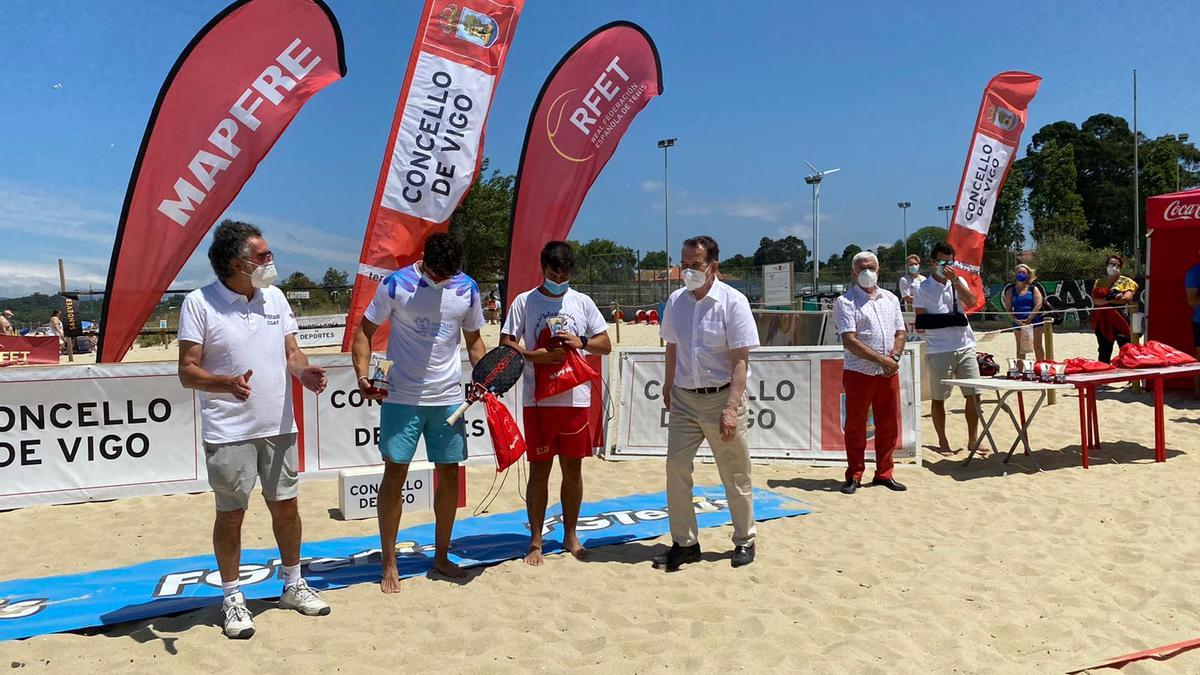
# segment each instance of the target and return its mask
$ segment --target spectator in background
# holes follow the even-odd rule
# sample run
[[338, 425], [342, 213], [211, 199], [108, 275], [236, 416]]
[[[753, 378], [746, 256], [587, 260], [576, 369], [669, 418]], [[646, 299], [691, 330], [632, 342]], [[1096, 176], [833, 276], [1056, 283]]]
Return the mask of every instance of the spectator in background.
[[1013, 333], [1016, 341], [1016, 354], [1021, 355], [1027, 352], [1022, 347], [1023, 326], [1032, 326], [1033, 351], [1037, 360], [1041, 361], [1045, 359], [1042, 335], [1042, 319], [1041, 310], [1045, 300], [1040, 288], [1035, 285], [1036, 272], [1026, 264], [1018, 264], [1015, 269], [1014, 280], [1002, 299], [1006, 311], [1013, 320], [1013, 327], [1019, 329]]
[[60, 310], [55, 309], [50, 320], [51, 324], [52, 333], [58, 337], [60, 346], [60, 354], [65, 352], [65, 345], [66, 345], [64, 328], [60, 316]]
[[919, 273], [920, 267], [920, 259], [918, 255], [914, 254], [908, 256], [906, 260], [906, 274], [900, 278], [899, 286], [901, 302], [903, 303], [904, 311], [913, 312], [913, 294], [921, 282], [925, 280], [925, 277]]
[[1130, 342], [1132, 331], [1126, 316], [1126, 307], [1135, 302], [1139, 284], [1127, 277], [1120, 274], [1125, 260], [1119, 255], [1112, 255], [1106, 261], [1106, 276], [1096, 281], [1091, 294], [1094, 306], [1099, 310], [1091, 312], [1091, 325], [1097, 338], [1099, 361], [1106, 363], [1111, 362], [1114, 344], [1120, 347]]
[[17, 333], [12, 323], [13, 313], [12, 309], [5, 309], [1, 315], [0, 313], [0, 335], [16, 335]]
[[[932, 418], [939, 441], [939, 451], [945, 455], [952, 452], [945, 430], [945, 401], [950, 397], [953, 387], [943, 382], [948, 379], [971, 379], [980, 377], [975, 347], [975, 336], [966, 315], [961, 308], [975, 306], [977, 299], [966, 282], [953, 267], [955, 251], [949, 243], [942, 242], [935, 245], [932, 252], [932, 276], [920, 284], [914, 295], [914, 304], [917, 315], [917, 328], [925, 330], [926, 358], [931, 377]], [[970, 449], [975, 446], [978, 419], [978, 392], [963, 386]]]
[[899, 303], [893, 294], [877, 288], [879, 260], [868, 250], [853, 256], [852, 265], [856, 285], [835, 301], [833, 314], [837, 331], [842, 341], [844, 356], [843, 384], [846, 416], [844, 431], [847, 460], [847, 467], [841, 492], [852, 495], [858, 489], [864, 472], [868, 414], [874, 412], [876, 465], [872, 485], [882, 485], [894, 491], [905, 491], [906, 487], [893, 479], [893, 453], [900, 438], [900, 411], [899, 362], [904, 349], [906, 332]]

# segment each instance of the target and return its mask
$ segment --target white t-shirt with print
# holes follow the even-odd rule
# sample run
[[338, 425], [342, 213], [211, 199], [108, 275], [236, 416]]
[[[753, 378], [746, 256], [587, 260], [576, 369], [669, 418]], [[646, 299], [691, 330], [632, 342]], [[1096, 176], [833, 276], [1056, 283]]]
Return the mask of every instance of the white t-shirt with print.
[[446, 406], [460, 404], [464, 399], [460, 350], [461, 331], [479, 331], [484, 324], [481, 299], [477, 283], [463, 272], [457, 273], [440, 288], [430, 285], [424, 278], [417, 263], [398, 270], [380, 283], [375, 296], [363, 316], [373, 324], [389, 326], [387, 358], [393, 362], [388, 379], [390, 391], [387, 403], [423, 406]]
[[[592, 299], [586, 295], [569, 288], [563, 296], [555, 298], [542, 294], [538, 288], [521, 294], [516, 297], [505, 320], [502, 333], [521, 339], [525, 348], [531, 351], [548, 346], [553, 333], [548, 323], [551, 318], [562, 319], [562, 330], [571, 334], [591, 338], [607, 331], [607, 323]], [[536, 382], [535, 365], [527, 363], [523, 376], [524, 397], [523, 404], [530, 407], [591, 407], [591, 382], [582, 384], [568, 391], [540, 401], [535, 401]]]
[[203, 349], [201, 367], [213, 375], [234, 376], [253, 370], [249, 383], [251, 393], [248, 400], [240, 401], [233, 394], [198, 392], [201, 404], [202, 436], [205, 443], [218, 444], [238, 442], [296, 432], [292, 398], [292, 380], [287, 370], [285, 337], [298, 331], [297, 323], [284, 293], [274, 286], [258, 291], [249, 299], [218, 281], [188, 294], [183, 303], [180, 316], [178, 341], [199, 344]]

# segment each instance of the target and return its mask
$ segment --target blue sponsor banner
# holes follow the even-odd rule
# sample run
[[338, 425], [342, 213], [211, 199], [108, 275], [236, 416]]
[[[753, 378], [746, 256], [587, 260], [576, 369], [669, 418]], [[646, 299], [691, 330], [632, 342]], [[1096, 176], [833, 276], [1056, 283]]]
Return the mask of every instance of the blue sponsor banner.
[[[153, 561], [127, 567], [70, 575], [0, 582], [0, 641], [140, 620], [216, 605], [222, 593], [215, 559], [211, 554], [186, 558]], [[582, 506], [577, 532], [583, 544], [590, 548], [655, 538], [669, 533], [665, 493], [632, 495]], [[315, 589], [334, 589], [362, 583], [377, 583], [381, 577], [377, 536], [325, 540], [302, 545], [303, 575]], [[524, 556], [530, 539], [524, 511], [460, 519], [456, 524], [449, 558], [463, 567], [490, 565]], [[283, 592], [277, 549], [243, 550], [241, 571], [242, 589], [248, 599], [276, 598]], [[431, 569], [434, 551], [434, 523], [429, 523], [400, 530], [397, 539], [398, 570], [402, 578], [424, 575]], [[700, 528], [717, 527], [731, 523], [722, 487], [707, 487], [695, 489], [694, 503]], [[755, 518], [760, 521], [810, 513], [805, 503], [769, 490], [754, 490]], [[546, 553], [562, 552], [560, 507], [549, 510], [543, 531]]]

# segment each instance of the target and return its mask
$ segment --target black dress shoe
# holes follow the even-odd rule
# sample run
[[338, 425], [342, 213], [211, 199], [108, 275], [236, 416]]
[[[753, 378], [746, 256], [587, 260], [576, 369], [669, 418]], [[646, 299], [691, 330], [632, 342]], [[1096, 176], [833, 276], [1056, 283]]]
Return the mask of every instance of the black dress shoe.
[[874, 478], [871, 484], [874, 486], [884, 486], [893, 491], [905, 491], [907, 490], [906, 486], [898, 482], [891, 478]]
[[752, 544], [748, 546], [742, 545], [736, 546], [733, 554], [731, 563], [732, 567], [739, 567], [747, 565], [753, 562], [755, 558], [756, 550], [755, 546]]
[[677, 544], [673, 544], [667, 555], [665, 566], [667, 572], [672, 572], [676, 571], [684, 564], [692, 563], [700, 561], [701, 557], [701, 546], [697, 543], [691, 546], [682, 547]]
[[840, 491], [845, 494], [854, 494], [856, 490], [860, 487], [860, 482], [856, 480], [847, 480], [841, 485]]
[[654, 556], [652, 559], [653, 566], [657, 568], [663, 567], [667, 564], [668, 560], [668, 552], [664, 552]]

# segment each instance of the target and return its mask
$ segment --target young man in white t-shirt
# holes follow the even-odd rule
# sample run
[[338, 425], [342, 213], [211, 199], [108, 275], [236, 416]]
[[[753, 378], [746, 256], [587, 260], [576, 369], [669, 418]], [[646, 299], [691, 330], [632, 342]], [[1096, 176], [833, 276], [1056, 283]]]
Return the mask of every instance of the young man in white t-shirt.
[[283, 292], [271, 285], [276, 277], [273, 255], [257, 226], [226, 220], [216, 228], [208, 255], [218, 281], [188, 294], [181, 308], [179, 332], [179, 378], [184, 387], [199, 391], [208, 480], [217, 499], [213, 541], [224, 593], [224, 635], [242, 640], [252, 636], [255, 628], [239, 586], [241, 527], [252, 489], [260, 478], [280, 555], [284, 590], [279, 605], [309, 615], [327, 615], [331, 609], [301, 577], [300, 552], [302, 526], [298, 508], [298, 459], [297, 432], [292, 409], [292, 377], [297, 378], [306, 389], [319, 393], [326, 387], [325, 370], [310, 364], [296, 342], [297, 323]]
[[558, 367], [571, 349], [583, 354], [605, 355], [611, 353], [611, 342], [607, 332], [607, 323], [591, 298], [568, 287], [575, 264], [575, 253], [567, 242], [551, 241], [544, 246], [540, 257], [544, 278], [541, 286], [516, 296], [503, 326], [500, 342], [521, 352], [532, 365], [524, 371], [524, 429], [531, 468], [527, 492], [527, 510], [532, 538], [524, 562], [536, 566], [543, 564], [543, 527], [548, 498], [548, 485], [554, 457], [558, 456], [562, 477], [560, 496], [562, 507], [563, 547], [579, 560], [586, 560], [586, 553], [577, 536], [576, 527], [583, 497], [582, 459], [591, 456], [593, 430], [589, 422], [591, 406], [591, 381], [582, 383], [570, 390], [539, 401], [535, 400], [537, 369]]
[[[452, 427], [445, 422], [464, 400], [459, 334], [465, 342], [472, 365], [486, 354], [480, 331], [484, 323], [480, 293], [475, 280], [460, 271], [463, 255], [461, 244], [447, 233], [434, 233], [425, 240], [423, 260], [400, 269], [382, 281], [353, 338], [353, 360], [360, 390], [367, 399], [382, 400], [379, 445], [385, 468], [377, 499], [382, 557], [381, 591], [392, 594], [400, 590], [395, 550], [396, 538], [403, 505], [403, 486], [419, 440], [423, 437], [428, 459], [436, 465], [434, 570], [451, 579], [463, 578], [467, 574], [447, 558], [458, 500], [458, 465], [466, 459], [465, 423], [461, 419]], [[372, 336], [384, 324], [388, 325], [387, 357], [393, 364], [388, 374], [386, 394], [377, 393], [369, 380]]]

